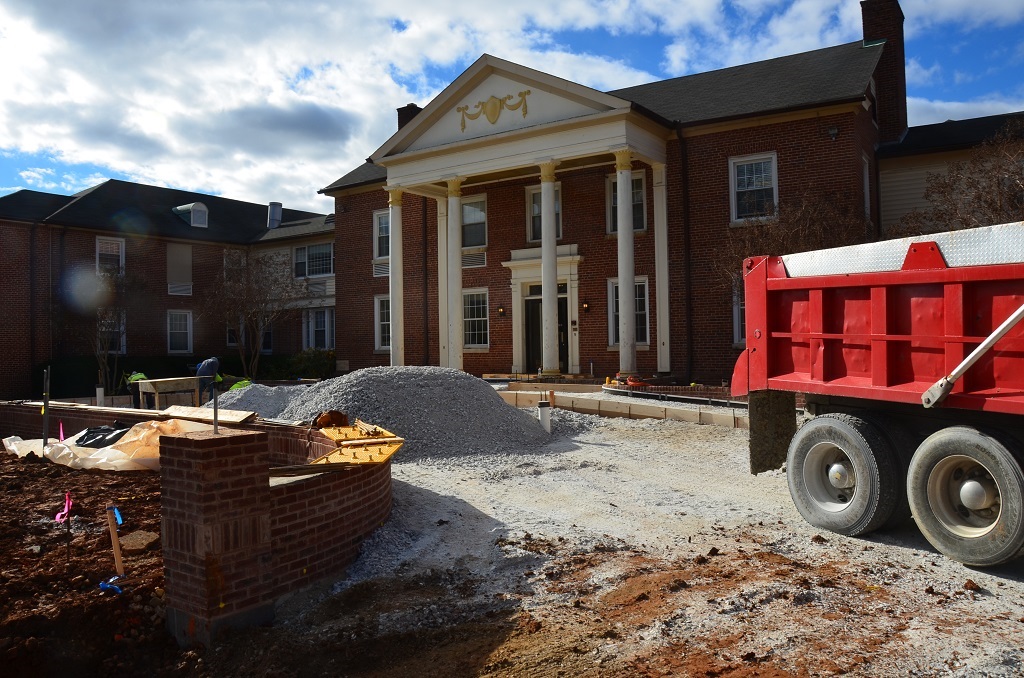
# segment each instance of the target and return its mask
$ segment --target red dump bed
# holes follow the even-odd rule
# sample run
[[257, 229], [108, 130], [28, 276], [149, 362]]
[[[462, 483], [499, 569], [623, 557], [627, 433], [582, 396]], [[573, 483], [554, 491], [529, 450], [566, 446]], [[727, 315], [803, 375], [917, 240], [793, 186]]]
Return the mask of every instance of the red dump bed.
[[[921, 395], [954, 368], [1024, 302], [1024, 222], [777, 257], [753, 257], [744, 262], [746, 318], [746, 349], [735, 365], [732, 394], [768, 389], [921, 404]], [[959, 380], [941, 407], [1024, 414], [1024, 321], [1009, 332]]]

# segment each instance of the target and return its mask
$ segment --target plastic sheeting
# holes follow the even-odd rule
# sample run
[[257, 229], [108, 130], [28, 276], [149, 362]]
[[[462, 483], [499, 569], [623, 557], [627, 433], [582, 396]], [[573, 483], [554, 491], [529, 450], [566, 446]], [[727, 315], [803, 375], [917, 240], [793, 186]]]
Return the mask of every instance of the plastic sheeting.
[[44, 448], [42, 439], [24, 440], [16, 436], [3, 439], [5, 449], [21, 457], [31, 453], [75, 469], [94, 469], [123, 471], [132, 470], [146, 470], [155, 471], [159, 469], [159, 436], [212, 429], [211, 425], [185, 420], [172, 419], [164, 421], [149, 421], [136, 424], [114, 445], [98, 449], [75, 445], [76, 440], [84, 431], [59, 442], [55, 441]]

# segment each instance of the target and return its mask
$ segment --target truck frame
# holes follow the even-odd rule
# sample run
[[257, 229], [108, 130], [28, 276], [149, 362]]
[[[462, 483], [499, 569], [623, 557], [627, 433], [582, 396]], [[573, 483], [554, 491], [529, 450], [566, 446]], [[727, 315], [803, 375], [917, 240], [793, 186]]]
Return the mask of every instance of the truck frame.
[[[785, 466], [791, 496], [798, 511], [812, 525], [845, 535], [860, 535], [913, 518], [928, 541], [946, 556], [972, 566], [992, 566], [1009, 561], [1024, 552], [1024, 350], [1024, 290], [1024, 222], [772, 257], [756, 256], [743, 261], [746, 346], [733, 369], [732, 393], [750, 399], [750, 469], [754, 473]], [[802, 394], [811, 419], [797, 429], [795, 394]]]

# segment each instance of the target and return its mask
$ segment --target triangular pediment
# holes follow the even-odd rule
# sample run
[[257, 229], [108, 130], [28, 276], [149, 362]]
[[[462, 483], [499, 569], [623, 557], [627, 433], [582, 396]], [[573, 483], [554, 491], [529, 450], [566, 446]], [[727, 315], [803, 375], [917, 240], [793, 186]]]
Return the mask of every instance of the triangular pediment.
[[375, 162], [404, 153], [424, 150], [574, 119], [581, 119], [615, 110], [629, 109], [630, 102], [569, 81], [485, 54], [428, 104], [417, 116], [370, 157]]

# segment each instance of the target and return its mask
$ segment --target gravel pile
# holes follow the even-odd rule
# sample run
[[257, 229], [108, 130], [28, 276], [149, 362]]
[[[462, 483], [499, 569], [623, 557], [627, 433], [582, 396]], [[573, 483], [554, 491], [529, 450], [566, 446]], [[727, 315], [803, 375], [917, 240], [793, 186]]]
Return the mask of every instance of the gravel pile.
[[430, 457], [453, 457], [474, 454], [515, 454], [547, 443], [550, 438], [533, 415], [507, 405], [487, 382], [457, 370], [437, 367], [383, 367], [359, 370], [338, 378], [326, 380], [309, 387], [264, 387], [257, 385], [235, 392], [228, 392], [217, 402], [221, 408], [255, 411], [262, 417], [306, 421], [325, 411], [336, 410], [384, 428], [404, 438], [406, 442], [399, 454], [402, 460]]

